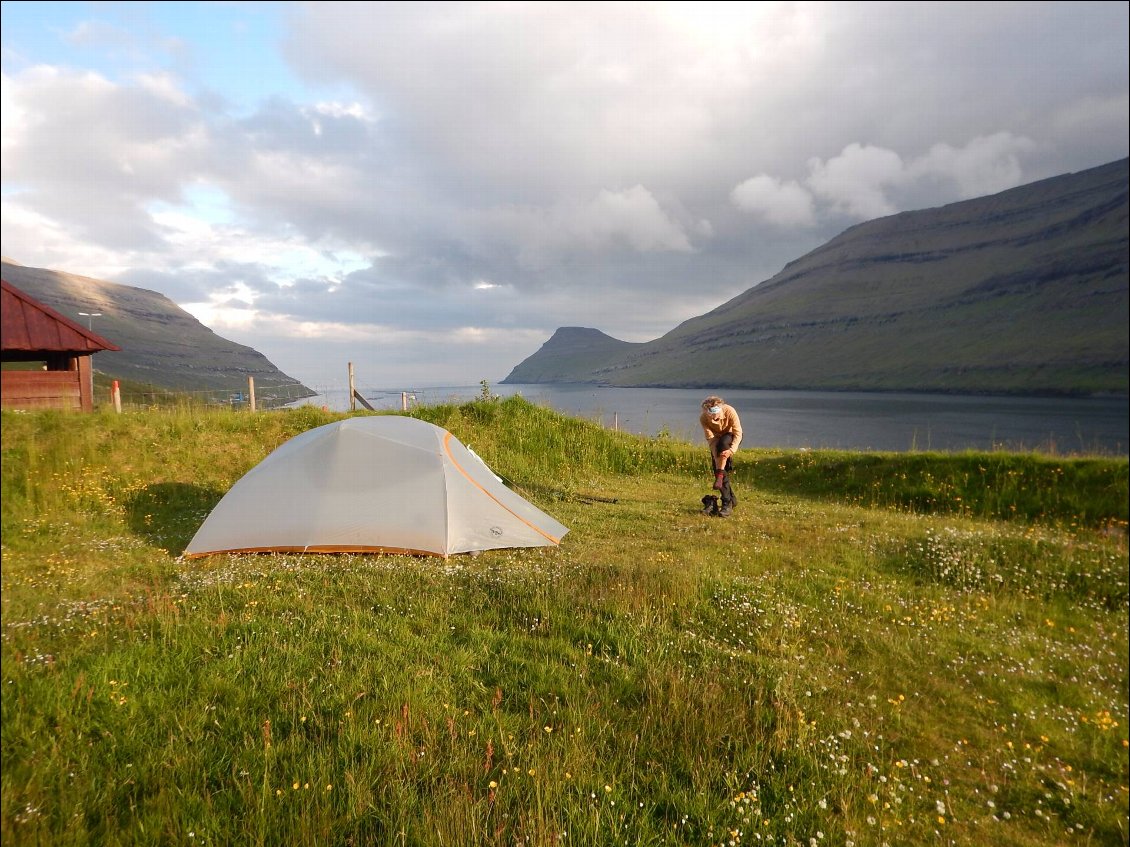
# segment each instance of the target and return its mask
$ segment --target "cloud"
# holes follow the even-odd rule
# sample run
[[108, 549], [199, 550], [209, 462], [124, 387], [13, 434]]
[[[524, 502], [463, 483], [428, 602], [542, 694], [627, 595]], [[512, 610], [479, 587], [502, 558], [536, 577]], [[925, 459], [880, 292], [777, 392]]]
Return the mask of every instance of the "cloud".
[[763, 174], [742, 182], [731, 191], [731, 198], [735, 206], [742, 210], [753, 214], [768, 223], [781, 227], [810, 226], [815, 223], [815, 211], [812, 193], [794, 181], [785, 181]]
[[[624, 339], [646, 340], [741, 293], [859, 220], [972, 197], [1127, 156], [1130, 120], [1127, 4], [730, 3], [464, 4], [323, 2], [207, 5], [209, 42], [194, 42], [197, 26], [173, 27], [180, 4], [89, 7], [81, 4], [4, 4], [3, 155], [3, 248], [15, 261], [150, 287], [222, 317], [218, 304], [240, 297], [257, 323], [239, 325], [237, 340], [265, 339], [267, 355], [290, 354], [287, 333], [302, 324], [305, 337], [358, 339], [399, 328], [420, 345], [458, 336], [545, 338], [559, 325], [591, 325]], [[21, 38], [23, 25], [42, 28], [61, 15], [57, 52], [37, 52], [44, 38]], [[280, 33], [283, 53], [258, 53]], [[255, 327], [290, 327], [261, 337]]]
[[826, 161], [813, 158], [808, 161], [809, 173], [806, 183], [813, 193], [829, 204], [833, 210], [861, 221], [891, 214], [897, 210], [886, 196], [886, 189], [899, 183], [904, 179], [903, 164], [899, 155], [892, 150], [852, 143], [843, 149], [840, 155]]
[[988, 136], [975, 138], [959, 149], [944, 143], [934, 144], [926, 154], [907, 162], [894, 150], [854, 143], [846, 146], [840, 154], [825, 161], [815, 158], [808, 160], [808, 175], [803, 184], [762, 174], [744, 181], [731, 190], [731, 199], [736, 207], [768, 223], [781, 227], [814, 225], [818, 218], [841, 217], [863, 221], [918, 207], [915, 202], [930, 195], [939, 206], [939, 197], [959, 200], [995, 193], [1020, 185], [1024, 181], [1020, 157], [1038, 147], [1032, 140], [1001, 131]]
[[967, 199], [1001, 191], [1019, 185], [1023, 180], [1023, 170], [1020, 160], [1021, 154], [1036, 150], [1036, 144], [1030, 139], [1015, 136], [1008, 132], [999, 132], [992, 135], [973, 139], [963, 148], [958, 149], [943, 143], [935, 144], [926, 155], [911, 163], [906, 169], [908, 179], [935, 176], [951, 180], [957, 185], [960, 198]]
[[94, 73], [77, 73], [37, 66], [16, 79], [6, 76], [3, 178], [17, 186], [15, 195], [21, 206], [69, 228], [76, 239], [118, 250], [159, 249], [163, 237], [143, 207], [154, 199], [176, 202], [186, 165], [192, 172], [201, 139], [197, 117], [187, 100], [168, 82], [145, 76], [132, 86], [119, 86]]
[[603, 189], [587, 202], [567, 200], [546, 208], [506, 208], [488, 210], [485, 214], [495, 235], [508, 243], [514, 251], [519, 265], [532, 270], [541, 269], [571, 252], [599, 253], [618, 250], [639, 253], [668, 252], [691, 252], [692, 246], [684, 227], [665, 212], [653, 195], [643, 186], [637, 185], [622, 191]]

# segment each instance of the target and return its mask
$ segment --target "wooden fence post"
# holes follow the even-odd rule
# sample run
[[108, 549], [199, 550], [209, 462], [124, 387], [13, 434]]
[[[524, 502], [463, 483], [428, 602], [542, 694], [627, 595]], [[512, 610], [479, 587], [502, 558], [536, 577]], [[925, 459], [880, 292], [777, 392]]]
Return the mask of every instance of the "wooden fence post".
[[122, 410], [120, 388], [118, 379], [112, 382], [111, 396], [114, 408], [116, 413], [120, 414]]
[[249, 403], [250, 411], [255, 413], [256, 409], [256, 399], [254, 381], [254, 376], [248, 376]]

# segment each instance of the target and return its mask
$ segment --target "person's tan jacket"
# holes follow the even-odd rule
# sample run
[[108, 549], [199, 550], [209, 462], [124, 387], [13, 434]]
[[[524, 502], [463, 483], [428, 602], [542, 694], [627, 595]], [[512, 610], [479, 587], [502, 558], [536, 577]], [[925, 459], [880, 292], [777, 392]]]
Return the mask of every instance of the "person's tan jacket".
[[718, 437], [727, 432], [732, 433], [733, 440], [729, 450], [736, 452], [742, 437], [742, 430], [739, 417], [735, 409], [728, 404], [723, 404], [721, 413], [717, 421], [713, 418], [708, 410], [704, 409], [699, 418], [708, 444], [713, 452], [714, 442]]

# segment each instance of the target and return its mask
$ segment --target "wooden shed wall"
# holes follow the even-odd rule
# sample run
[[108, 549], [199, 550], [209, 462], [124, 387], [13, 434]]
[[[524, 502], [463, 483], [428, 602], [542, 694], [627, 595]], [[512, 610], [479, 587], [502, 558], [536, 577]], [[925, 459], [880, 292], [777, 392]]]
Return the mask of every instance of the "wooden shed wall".
[[72, 370], [34, 371], [0, 371], [0, 405], [5, 409], [59, 409], [71, 411], [93, 411], [92, 371], [89, 355], [75, 358]]

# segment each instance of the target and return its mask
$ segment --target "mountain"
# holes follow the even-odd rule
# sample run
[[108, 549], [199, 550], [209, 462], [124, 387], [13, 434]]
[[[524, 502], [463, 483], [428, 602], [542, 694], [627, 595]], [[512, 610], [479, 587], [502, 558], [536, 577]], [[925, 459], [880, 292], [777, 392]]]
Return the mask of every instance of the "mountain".
[[[276, 368], [265, 356], [249, 347], [221, 338], [163, 295], [155, 292], [58, 271], [26, 267], [4, 258], [2, 265], [3, 278], [29, 295], [79, 323], [88, 323], [95, 332], [121, 347], [121, 351], [101, 351], [94, 356], [93, 368], [111, 378], [132, 381], [175, 391], [247, 391], [249, 377], [253, 377], [257, 399], [265, 404], [311, 396], [316, 393]], [[97, 313], [96, 317], [84, 319], [80, 313]]]
[[[573, 378], [579, 372], [596, 372], [639, 345], [619, 340], [595, 329], [578, 327], [563, 327], [558, 329], [536, 354], [523, 362], [504, 382], [546, 383], [586, 381]], [[522, 379], [513, 378], [520, 372]]]
[[502, 383], [570, 382], [653, 387], [933, 391], [967, 393], [1127, 394], [1129, 362], [1128, 162], [1123, 161], [1022, 186], [994, 195], [924, 210], [901, 213], [854, 226], [766, 280], [702, 316], [688, 320], [655, 341], [629, 344], [589, 329], [559, 328], [541, 349], [515, 367]]

